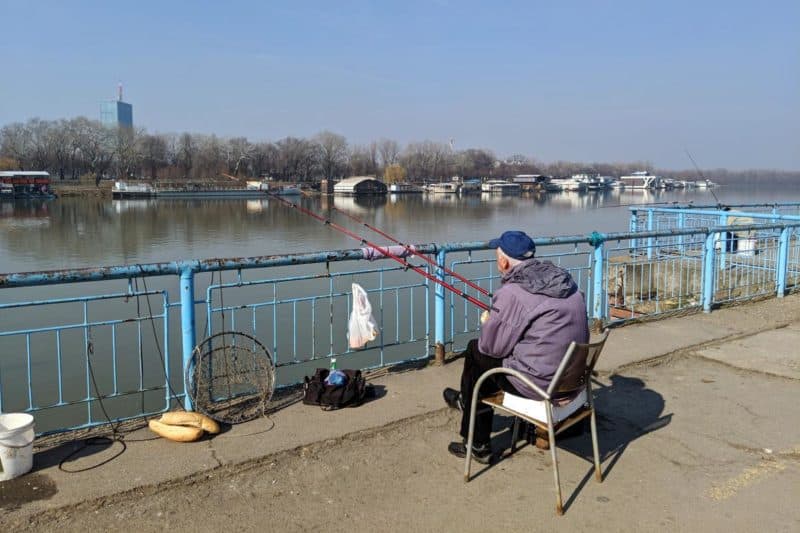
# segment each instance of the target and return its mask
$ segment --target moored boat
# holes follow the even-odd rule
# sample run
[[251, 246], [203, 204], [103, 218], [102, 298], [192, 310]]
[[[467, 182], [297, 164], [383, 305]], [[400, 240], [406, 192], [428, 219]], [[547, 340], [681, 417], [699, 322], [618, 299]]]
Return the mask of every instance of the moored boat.
[[519, 194], [521, 190], [521, 186], [516, 183], [512, 183], [502, 180], [486, 180], [481, 187], [481, 191], [485, 193], [498, 194]]
[[389, 193], [396, 194], [420, 193], [424, 192], [423, 187], [415, 184], [404, 182], [399, 183], [393, 183], [389, 185], [388, 190]]
[[57, 197], [51, 188], [51, 182], [49, 173], [42, 171], [0, 171], [0, 183], [2, 187], [0, 194], [3, 198], [28, 199], [48, 199]]
[[439, 183], [431, 183], [426, 186], [426, 191], [430, 193], [439, 194], [457, 194], [460, 189], [460, 184], [453, 182], [443, 182]]

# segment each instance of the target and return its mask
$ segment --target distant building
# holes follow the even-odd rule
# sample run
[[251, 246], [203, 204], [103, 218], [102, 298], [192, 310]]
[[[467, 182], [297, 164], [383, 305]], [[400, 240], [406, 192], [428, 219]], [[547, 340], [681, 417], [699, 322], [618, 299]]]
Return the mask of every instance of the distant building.
[[132, 105], [123, 101], [122, 88], [121, 83], [118, 88], [118, 96], [117, 100], [105, 101], [101, 103], [101, 123], [106, 126], [114, 128], [120, 127], [133, 128]]

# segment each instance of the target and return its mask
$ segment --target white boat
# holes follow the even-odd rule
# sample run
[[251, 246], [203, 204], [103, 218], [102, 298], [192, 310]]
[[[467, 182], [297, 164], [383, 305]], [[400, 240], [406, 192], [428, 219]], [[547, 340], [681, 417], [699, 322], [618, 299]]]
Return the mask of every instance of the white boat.
[[553, 178], [553, 182], [561, 187], [561, 190], [566, 191], [574, 192], [575, 191], [586, 191], [586, 183], [582, 181], [575, 179], [575, 177], [571, 177], [569, 178]]
[[646, 171], [637, 171], [639, 172], [634, 172], [630, 175], [620, 177], [620, 181], [624, 184], [626, 189], [651, 189], [664, 188], [660, 183], [660, 177], [653, 175]]
[[563, 185], [551, 179], [544, 182], [543, 187], [546, 192], [560, 192], [564, 190]]
[[489, 180], [481, 184], [481, 191], [485, 193], [498, 194], [519, 194], [521, 190], [521, 186], [516, 183], [512, 183], [502, 180]]
[[584, 184], [584, 188], [588, 191], [596, 191], [603, 190], [607, 188], [607, 184], [605, 179], [599, 175], [595, 176], [591, 176], [587, 174], [579, 174], [571, 176], [573, 181]]
[[430, 193], [439, 194], [457, 194], [460, 189], [460, 184], [453, 182], [443, 182], [439, 183], [431, 183], [426, 186], [426, 191]]
[[461, 186], [459, 192], [461, 194], [477, 194], [481, 192], [481, 184], [479, 180], [466, 180], [461, 183]]
[[404, 193], [421, 193], [425, 191], [421, 186], [405, 182], [400, 183], [394, 183], [390, 184], [388, 188], [388, 192], [393, 194]]
[[151, 185], [147, 183], [130, 184], [122, 181], [116, 181], [112, 188], [112, 197], [117, 198], [126, 198], [147, 197], [156, 196], [156, 189]]
[[697, 188], [702, 189], [706, 189], [713, 188], [717, 186], [717, 184], [707, 179], [699, 181], [695, 182]]

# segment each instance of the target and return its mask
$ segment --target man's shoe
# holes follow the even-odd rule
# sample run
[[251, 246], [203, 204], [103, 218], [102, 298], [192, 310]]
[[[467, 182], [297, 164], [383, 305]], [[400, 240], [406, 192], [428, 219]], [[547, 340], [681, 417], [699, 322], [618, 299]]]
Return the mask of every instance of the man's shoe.
[[[489, 444], [485, 444], [480, 446], [473, 445], [472, 452], [472, 458], [481, 464], [491, 464], [493, 459], [493, 454]], [[457, 441], [449, 443], [448, 452], [460, 458], [465, 458], [467, 450], [466, 443], [462, 441]]]
[[446, 404], [451, 408], [461, 410], [463, 411], [464, 408], [460, 391], [450, 388], [445, 388], [443, 391], [443, 397]]

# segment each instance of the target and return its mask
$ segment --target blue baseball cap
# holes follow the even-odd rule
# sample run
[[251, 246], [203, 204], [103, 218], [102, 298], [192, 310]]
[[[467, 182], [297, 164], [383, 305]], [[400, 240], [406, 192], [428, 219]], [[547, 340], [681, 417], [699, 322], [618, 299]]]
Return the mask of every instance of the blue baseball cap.
[[514, 259], [523, 260], [534, 257], [535, 251], [535, 243], [524, 231], [505, 231], [499, 238], [493, 239], [488, 243], [491, 248], [499, 248], [508, 256]]

